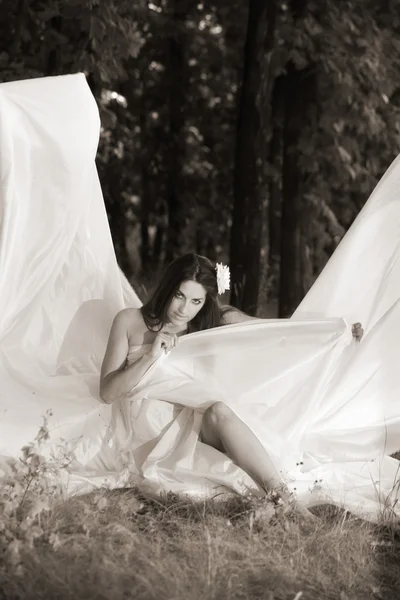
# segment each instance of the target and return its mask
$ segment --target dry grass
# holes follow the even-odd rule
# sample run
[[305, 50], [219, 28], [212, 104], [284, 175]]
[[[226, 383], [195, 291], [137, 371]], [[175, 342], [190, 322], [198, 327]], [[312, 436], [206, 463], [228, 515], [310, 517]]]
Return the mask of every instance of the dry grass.
[[397, 599], [400, 583], [399, 544], [394, 527], [378, 527], [353, 518], [332, 507], [319, 508], [319, 522], [303, 525], [283, 517], [264, 523], [254, 517], [254, 505], [248, 500], [235, 496], [223, 501], [210, 501], [198, 503], [172, 495], [156, 499], [142, 497], [137, 489], [101, 493], [55, 502], [49, 511], [42, 512], [23, 528], [24, 515], [18, 515], [19, 531], [14, 517], [13, 524], [3, 516], [0, 580], [0, 599], [119, 600], [130, 598], [137, 600], [197, 600], [201, 598], [220, 600], [258, 599], [279, 600], [367, 599], [372, 598]]
[[270, 502], [228, 494], [223, 498], [200, 502], [170, 494], [160, 497], [145, 497], [139, 489], [103, 491], [62, 501], [56, 489], [49, 484], [70, 462], [66, 452], [48, 461], [42, 458], [41, 445], [48, 438], [47, 415], [34, 441], [23, 448], [21, 458], [2, 466], [4, 476], [0, 481], [0, 600], [196, 600], [200, 599], [231, 600], [369, 600], [398, 600], [400, 585], [400, 527], [393, 520], [374, 525], [353, 517], [341, 510], [327, 506], [313, 509], [319, 518], [314, 522], [302, 523], [275, 512]]

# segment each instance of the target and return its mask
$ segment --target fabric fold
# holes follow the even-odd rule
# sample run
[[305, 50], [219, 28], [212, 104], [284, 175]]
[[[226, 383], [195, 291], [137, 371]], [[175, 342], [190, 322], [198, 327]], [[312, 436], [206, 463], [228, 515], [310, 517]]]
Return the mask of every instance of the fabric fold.
[[[204, 497], [229, 489], [244, 493], [260, 493], [251, 478], [222, 453], [200, 441], [203, 411], [215, 401], [225, 402], [249, 426], [265, 447], [291, 489], [308, 505], [332, 502], [375, 521], [386, 501], [397, 512], [395, 489], [399, 463], [388, 455], [399, 449], [400, 421], [397, 351], [400, 318], [398, 282], [400, 278], [400, 157], [395, 160], [291, 320], [257, 320], [184, 336], [172, 352], [158, 360], [126, 398], [107, 406], [99, 397], [99, 373], [113, 316], [125, 306], [139, 307], [141, 303], [117, 265], [95, 163], [100, 124], [97, 106], [82, 74], [7, 83], [0, 85], [0, 454], [4, 460], [17, 457], [22, 446], [34, 439], [48, 409], [50, 437], [43, 451], [49, 457], [59, 446], [67, 448], [73, 462], [60, 473], [66, 493], [83, 493], [99, 486], [124, 487], [138, 483], [155, 491], [168, 490]], [[351, 323], [361, 321], [366, 333], [360, 345], [352, 339]]]

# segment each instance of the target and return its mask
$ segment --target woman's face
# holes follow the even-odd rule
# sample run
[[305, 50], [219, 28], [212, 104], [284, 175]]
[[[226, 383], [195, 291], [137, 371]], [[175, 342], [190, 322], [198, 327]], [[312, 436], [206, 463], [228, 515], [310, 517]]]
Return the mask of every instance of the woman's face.
[[172, 300], [168, 309], [167, 314], [168, 319], [172, 325], [177, 326], [182, 328], [196, 316], [203, 306], [205, 302], [207, 293], [204, 287], [200, 284], [194, 281], [189, 280], [181, 283]]

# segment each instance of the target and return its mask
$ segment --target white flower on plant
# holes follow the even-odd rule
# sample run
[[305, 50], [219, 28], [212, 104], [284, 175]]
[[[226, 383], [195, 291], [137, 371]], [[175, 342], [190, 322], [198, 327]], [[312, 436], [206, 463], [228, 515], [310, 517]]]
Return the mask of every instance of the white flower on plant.
[[230, 272], [229, 267], [220, 263], [216, 263], [217, 280], [218, 290], [218, 294], [223, 294], [225, 291], [230, 289]]

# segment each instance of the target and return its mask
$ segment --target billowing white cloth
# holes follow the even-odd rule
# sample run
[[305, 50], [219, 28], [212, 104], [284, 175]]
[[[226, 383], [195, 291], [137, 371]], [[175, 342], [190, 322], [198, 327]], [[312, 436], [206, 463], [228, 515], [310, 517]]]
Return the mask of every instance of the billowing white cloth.
[[[388, 456], [400, 447], [399, 373], [396, 362], [400, 314], [398, 302], [400, 219], [400, 158], [391, 166], [307, 297], [290, 320], [258, 320], [185, 336], [168, 356], [162, 356], [125, 400], [106, 406], [98, 396], [99, 372], [113, 315], [124, 306], [140, 306], [138, 299], [117, 266], [94, 160], [99, 136], [99, 119], [96, 105], [82, 74], [0, 84], [0, 356], [0, 456], [17, 457], [20, 448], [35, 437], [46, 410], [51, 409], [49, 453], [62, 442], [75, 458], [63, 476], [67, 493], [85, 492], [99, 485], [126, 486], [139, 481], [155, 490], [169, 490], [199, 495], [213, 495], [223, 486], [245, 493], [256, 488], [252, 480], [225, 455], [199, 441], [203, 409], [218, 400], [225, 402], [252, 428], [300, 499], [310, 505], [330, 501], [375, 520], [385, 499], [394, 505], [398, 462]], [[353, 341], [349, 323], [361, 321], [367, 333], [360, 345]]]

